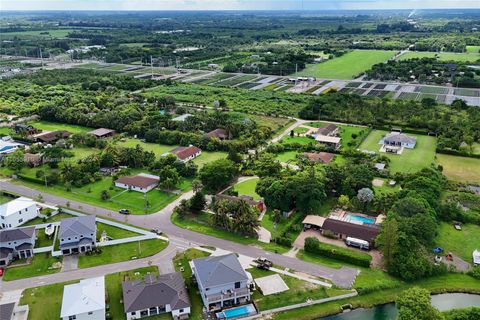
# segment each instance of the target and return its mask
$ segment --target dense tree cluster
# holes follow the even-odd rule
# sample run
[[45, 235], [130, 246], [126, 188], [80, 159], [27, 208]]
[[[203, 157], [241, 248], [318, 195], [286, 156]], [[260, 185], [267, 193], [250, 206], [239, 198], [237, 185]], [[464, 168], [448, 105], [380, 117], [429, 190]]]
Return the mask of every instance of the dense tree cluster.
[[221, 229], [238, 234], [243, 235], [256, 237], [259, 224], [258, 217], [258, 211], [253, 207], [243, 200], [236, 202], [225, 200], [214, 201], [211, 206], [214, 213], [212, 220], [213, 225], [218, 228]]

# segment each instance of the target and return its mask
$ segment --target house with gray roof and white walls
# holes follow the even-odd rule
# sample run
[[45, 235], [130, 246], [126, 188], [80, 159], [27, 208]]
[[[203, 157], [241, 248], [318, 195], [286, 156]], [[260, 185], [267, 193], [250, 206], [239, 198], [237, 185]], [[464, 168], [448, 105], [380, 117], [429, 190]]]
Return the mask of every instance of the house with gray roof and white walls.
[[39, 214], [39, 209], [37, 206], [36, 202], [31, 199], [23, 197], [18, 198], [3, 204], [0, 207], [0, 228], [3, 229], [16, 228], [20, 226], [30, 220], [36, 218]]
[[96, 217], [92, 215], [86, 215], [88, 216], [83, 216], [61, 219], [58, 238], [60, 239], [60, 249], [64, 255], [65, 254], [81, 253], [91, 251], [96, 245]]
[[9, 264], [14, 258], [25, 259], [33, 256], [33, 249], [35, 245], [36, 238], [35, 227], [31, 227], [19, 228], [15, 229], [3, 230], [0, 231], [0, 266], [5, 266]]
[[66, 285], [64, 287], [60, 318], [63, 320], [106, 320], [105, 295], [105, 280], [103, 276], [95, 278], [84, 279], [77, 283]]
[[190, 262], [191, 269], [197, 282], [198, 288], [204, 304], [208, 311], [212, 311], [222, 309], [226, 307], [245, 303], [251, 300], [250, 283], [250, 279], [240, 263], [236, 255], [232, 253], [226, 255], [195, 259]]

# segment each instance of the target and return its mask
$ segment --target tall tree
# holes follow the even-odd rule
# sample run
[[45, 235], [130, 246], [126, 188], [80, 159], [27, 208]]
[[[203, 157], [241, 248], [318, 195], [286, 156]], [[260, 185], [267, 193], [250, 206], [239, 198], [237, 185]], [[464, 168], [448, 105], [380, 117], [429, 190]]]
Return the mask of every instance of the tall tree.
[[425, 289], [417, 287], [413, 287], [405, 291], [398, 297], [396, 301], [396, 305], [398, 309], [398, 320], [440, 320], [444, 318], [439, 311], [432, 306], [430, 298], [430, 292]]

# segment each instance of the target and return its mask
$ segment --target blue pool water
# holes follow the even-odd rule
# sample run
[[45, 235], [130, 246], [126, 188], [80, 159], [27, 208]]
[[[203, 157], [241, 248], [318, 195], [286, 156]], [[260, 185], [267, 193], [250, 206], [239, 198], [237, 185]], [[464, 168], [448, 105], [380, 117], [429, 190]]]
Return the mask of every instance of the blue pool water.
[[375, 223], [375, 219], [373, 218], [369, 218], [352, 214], [348, 214], [347, 216], [349, 221], [354, 221], [369, 224], [373, 224]]
[[243, 306], [225, 310], [222, 312], [224, 315], [226, 319], [233, 319], [237, 317], [245, 316], [253, 313], [257, 313], [255, 307], [251, 304]]

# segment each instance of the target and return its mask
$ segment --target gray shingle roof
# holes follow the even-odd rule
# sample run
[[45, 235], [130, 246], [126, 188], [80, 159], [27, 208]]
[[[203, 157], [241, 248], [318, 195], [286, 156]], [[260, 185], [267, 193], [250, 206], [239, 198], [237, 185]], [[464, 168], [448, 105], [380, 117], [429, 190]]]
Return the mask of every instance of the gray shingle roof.
[[408, 136], [404, 134], [398, 133], [391, 133], [386, 136], [385, 135], [384, 141], [394, 142], [399, 143], [397, 142], [403, 143], [407, 143], [412, 144], [416, 143], [416, 137], [412, 136]]
[[60, 225], [59, 237], [62, 238], [73, 237], [81, 235], [92, 234], [90, 233], [96, 234], [96, 223], [95, 225], [96, 218], [92, 215], [88, 216], [84, 216], [69, 218], [62, 219]]
[[147, 275], [143, 281], [138, 280], [132, 281], [127, 281], [122, 283], [124, 308], [126, 313], [150, 308], [170, 304], [172, 310], [176, 310], [184, 308], [190, 307], [190, 302], [183, 278], [181, 274], [177, 272], [168, 274], [156, 276], [154, 275]]
[[230, 283], [248, 280], [248, 277], [235, 254], [231, 254], [197, 259], [192, 260], [196, 271], [195, 272], [197, 281], [201, 283], [204, 288], [212, 287]]
[[13, 311], [15, 307], [15, 303], [8, 303], [0, 305], [0, 319], [4, 320], [8, 320], [12, 319]]
[[31, 239], [32, 237], [35, 233], [35, 227], [31, 226], [33, 227], [20, 228], [0, 231], [0, 242], [18, 241], [20, 240]]

